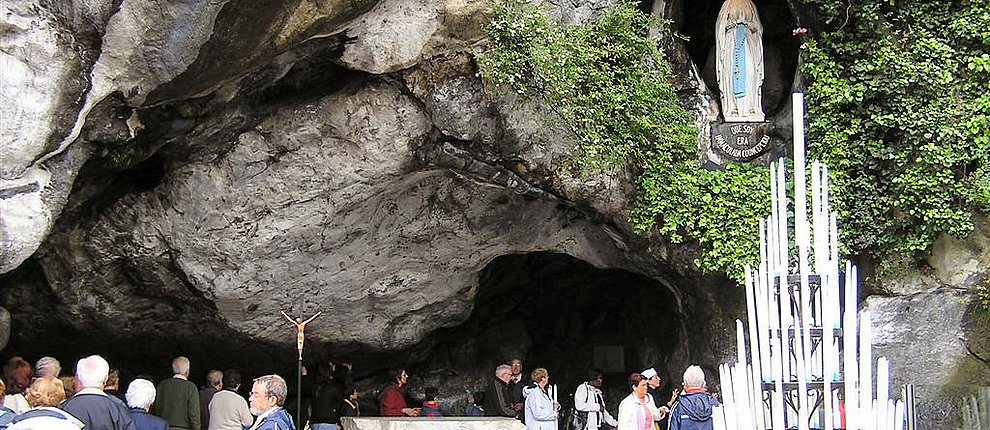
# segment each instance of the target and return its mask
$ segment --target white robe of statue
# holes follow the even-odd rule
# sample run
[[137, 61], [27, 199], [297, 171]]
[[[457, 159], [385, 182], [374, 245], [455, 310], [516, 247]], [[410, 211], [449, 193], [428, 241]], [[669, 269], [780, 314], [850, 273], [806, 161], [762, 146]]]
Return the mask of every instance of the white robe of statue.
[[716, 68], [723, 115], [726, 122], [757, 122], [764, 121], [764, 115], [761, 104], [762, 93], [761, 88], [764, 78], [764, 65], [762, 41], [763, 31], [756, 6], [751, 0], [725, 0], [718, 15], [716, 26]]

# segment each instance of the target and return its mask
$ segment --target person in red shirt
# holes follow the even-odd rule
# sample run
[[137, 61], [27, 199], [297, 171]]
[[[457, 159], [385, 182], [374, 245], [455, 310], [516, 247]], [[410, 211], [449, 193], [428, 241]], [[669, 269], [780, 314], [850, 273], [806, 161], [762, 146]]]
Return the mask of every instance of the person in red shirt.
[[419, 416], [420, 408], [408, 408], [402, 389], [408, 379], [408, 375], [403, 368], [395, 368], [390, 373], [392, 380], [384, 388], [379, 398], [380, 404], [380, 412], [382, 416]]

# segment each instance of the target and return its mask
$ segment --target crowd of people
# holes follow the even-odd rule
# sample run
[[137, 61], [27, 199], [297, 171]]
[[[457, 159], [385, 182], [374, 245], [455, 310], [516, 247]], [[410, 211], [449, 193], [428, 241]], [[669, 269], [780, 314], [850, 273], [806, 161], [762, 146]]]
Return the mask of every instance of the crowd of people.
[[287, 394], [287, 384], [279, 375], [267, 375], [254, 379], [250, 395], [247, 399], [237, 393], [242, 381], [238, 370], [212, 371], [207, 374], [208, 386], [200, 390], [189, 380], [190, 362], [186, 357], [176, 357], [172, 363], [173, 376], [154, 385], [150, 377], [140, 376], [132, 380], [124, 392], [120, 391], [119, 372], [111, 369], [107, 360], [97, 354], [80, 359], [76, 364], [74, 375], [62, 377], [60, 361], [51, 357], [43, 357], [33, 366], [21, 357], [12, 357], [4, 367], [4, 377], [0, 384], [0, 429], [17, 430], [294, 430], [293, 422], [283, 407]]
[[628, 386], [631, 393], [620, 402], [617, 417], [608, 412], [601, 388], [604, 374], [599, 368], [591, 370], [587, 381], [578, 386], [573, 395], [574, 407], [570, 416], [561, 416], [561, 405], [558, 400], [555, 386], [549, 383], [549, 374], [546, 368], [536, 368], [531, 372], [528, 382], [522, 374], [522, 361], [514, 357], [509, 363], [497, 366], [487, 392], [483, 394], [485, 415], [494, 416], [515, 417], [521, 419], [529, 430], [558, 430], [561, 420], [573, 430], [658, 430], [662, 428], [661, 423], [666, 423], [669, 430], [711, 430], [713, 426], [712, 416], [713, 408], [719, 404], [716, 396], [708, 392], [703, 370], [698, 366], [689, 366], [683, 374], [682, 390], [673, 390], [669, 398], [661, 399], [649, 391], [657, 391], [662, 383], [658, 373], [653, 367], [628, 376]]
[[[62, 376], [60, 363], [52, 357], [43, 357], [33, 366], [21, 357], [13, 357], [6, 364], [0, 384], [0, 430], [293, 430], [297, 428], [285, 405], [289, 387], [281, 376], [270, 374], [254, 379], [247, 399], [240, 393], [241, 373], [234, 369], [209, 371], [202, 389], [189, 381], [190, 363], [184, 356], [172, 360], [173, 376], [155, 384], [149, 376], [137, 376], [122, 391], [119, 373], [100, 355], [92, 355], [76, 362], [74, 376]], [[609, 413], [602, 389], [603, 371], [593, 369], [573, 393], [574, 410], [563, 416], [556, 385], [550, 383], [550, 375], [546, 368], [537, 368], [524, 375], [522, 359], [517, 357], [497, 366], [486, 390], [467, 393], [467, 407], [460, 415], [517, 418], [530, 430], [559, 430], [563, 427], [579, 430], [658, 430], [665, 427], [671, 430], [712, 429], [712, 409], [717, 403], [717, 398], [707, 392], [704, 372], [697, 366], [690, 366], [683, 374], [683, 390], [674, 390], [669, 397], [659, 395], [660, 376], [652, 367], [628, 376], [630, 394], [621, 401], [616, 416]], [[362, 415], [350, 364], [327, 364], [318, 368], [303, 421], [313, 430], [339, 430], [342, 417]], [[410, 406], [404, 389], [410, 377], [404, 368], [396, 368], [390, 372], [387, 383], [376, 395], [380, 416], [439, 417], [443, 414], [437, 387], [425, 387], [423, 399]]]

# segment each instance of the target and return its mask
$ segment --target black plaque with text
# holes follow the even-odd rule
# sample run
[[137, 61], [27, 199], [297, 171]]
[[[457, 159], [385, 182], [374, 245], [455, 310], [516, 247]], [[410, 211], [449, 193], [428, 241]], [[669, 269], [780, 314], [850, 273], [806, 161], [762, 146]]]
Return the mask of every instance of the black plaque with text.
[[712, 125], [712, 147], [720, 154], [729, 159], [736, 161], [749, 161], [766, 152], [770, 146], [771, 139], [768, 133], [770, 124], [766, 122], [729, 122]]

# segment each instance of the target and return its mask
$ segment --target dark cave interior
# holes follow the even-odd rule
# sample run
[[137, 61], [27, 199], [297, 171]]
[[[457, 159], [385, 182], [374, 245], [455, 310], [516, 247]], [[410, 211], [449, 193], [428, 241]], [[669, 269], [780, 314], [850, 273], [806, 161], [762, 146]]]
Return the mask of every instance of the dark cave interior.
[[[400, 362], [411, 374], [409, 392], [413, 398], [427, 386], [437, 386], [449, 405], [462, 405], [464, 391], [484, 389], [495, 366], [515, 355], [524, 358], [526, 373], [537, 367], [546, 367], [564, 395], [569, 395], [592, 367], [603, 367], [607, 370], [604, 389], [611, 404], [625, 396], [625, 377], [631, 372], [655, 365], [669, 385], [664, 365], [683, 340], [678, 336], [684, 323], [671, 290], [649, 277], [618, 269], [599, 269], [563, 253], [538, 252], [499, 256], [480, 271], [474, 311], [462, 325], [436, 331], [407, 351], [380, 353], [308, 341], [305, 361], [311, 368], [325, 360], [348, 360], [355, 364], [355, 381], [364, 391], [373, 392], [382, 385], [387, 368]], [[60, 313], [59, 300], [45, 284], [41, 267], [33, 261], [0, 278], [2, 305], [11, 311], [12, 333], [2, 358], [20, 355], [32, 362], [43, 355], [51, 355], [63, 362], [63, 374], [70, 374], [74, 361], [93, 352], [105, 355], [114, 367], [119, 368], [125, 383], [136, 375], [146, 374], [156, 379], [167, 378], [170, 357], [181, 354], [190, 357], [193, 365], [192, 381], [201, 383], [208, 369], [237, 367], [248, 377], [274, 371], [283, 375], [294, 385], [296, 371], [292, 344], [274, 345], [249, 339], [217, 324], [204, 323], [195, 338], [169, 336], [169, 328], [147, 322], [156, 330], [139, 334], [114, 330], [112, 314], [104, 320], [69, 323], [74, 317]]]

